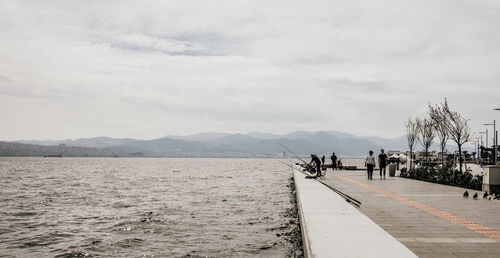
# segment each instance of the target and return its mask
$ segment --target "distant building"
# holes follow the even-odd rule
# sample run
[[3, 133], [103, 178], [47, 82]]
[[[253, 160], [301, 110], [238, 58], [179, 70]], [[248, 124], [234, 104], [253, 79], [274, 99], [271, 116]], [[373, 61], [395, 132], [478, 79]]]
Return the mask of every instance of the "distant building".
[[[439, 158], [440, 157], [436, 151], [429, 151], [427, 154], [428, 160], [431, 161], [437, 161]], [[417, 152], [415, 152], [415, 159], [418, 160], [424, 160], [426, 159], [425, 154], [425, 152], [421, 151]]]

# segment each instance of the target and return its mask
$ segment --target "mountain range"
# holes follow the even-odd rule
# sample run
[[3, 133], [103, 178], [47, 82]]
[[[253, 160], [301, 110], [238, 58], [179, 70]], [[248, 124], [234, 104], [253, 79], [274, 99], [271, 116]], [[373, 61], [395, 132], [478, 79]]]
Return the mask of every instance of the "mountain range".
[[281, 157], [286, 151], [282, 144], [298, 155], [308, 155], [312, 153], [327, 154], [334, 152], [341, 156], [348, 157], [355, 157], [364, 156], [370, 150], [378, 151], [381, 147], [387, 150], [407, 150], [406, 136], [389, 139], [377, 137], [359, 137], [351, 134], [335, 131], [322, 131], [316, 132], [298, 131], [287, 134], [274, 134], [255, 132], [244, 134], [216, 133], [211, 132], [194, 134], [185, 136], [171, 135], [156, 139], [148, 140], [139, 140], [128, 138], [114, 138], [106, 137], [84, 138], [73, 140], [52, 141], [26, 140], [16, 141], [22, 144], [49, 146], [60, 145], [84, 147], [104, 150], [117, 156], [140, 156], [163, 157]]

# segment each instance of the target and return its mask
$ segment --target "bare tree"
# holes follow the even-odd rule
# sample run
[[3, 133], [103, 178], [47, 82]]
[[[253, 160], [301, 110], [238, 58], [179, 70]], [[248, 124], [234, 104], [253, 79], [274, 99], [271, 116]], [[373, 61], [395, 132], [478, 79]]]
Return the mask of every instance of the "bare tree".
[[415, 142], [418, 136], [419, 128], [419, 122], [418, 124], [419, 119], [417, 118], [413, 120], [409, 117], [407, 122], [406, 123], [407, 135], [408, 145], [410, 152], [410, 158], [409, 156], [410, 162], [410, 169], [412, 169], [413, 157], [413, 150], [415, 146]]
[[417, 139], [425, 149], [425, 157], [426, 165], [427, 167], [429, 163], [428, 156], [428, 151], [430, 146], [432, 145], [435, 135], [434, 129], [435, 129], [432, 119], [428, 118], [418, 119], [419, 129], [419, 131]]
[[448, 117], [448, 111], [449, 110], [446, 98], [443, 104], [442, 102], [441, 106], [437, 106], [433, 107], [429, 104], [429, 115], [433, 122], [435, 128], [435, 132], [439, 139], [441, 150], [441, 164], [444, 165], [445, 153], [446, 144], [449, 138], [449, 132], [446, 125]]
[[448, 118], [446, 123], [446, 127], [449, 133], [450, 138], [457, 144], [458, 148], [459, 156], [460, 172], [462, 172], [462, 166], [463, 162], [462, 153], [462, 145], [470, 141], [471, 137], [471, 130], [468, 124], [469, 119], [464, 118], [457, 112], [453, 112], [448, 109], [446, 110]]

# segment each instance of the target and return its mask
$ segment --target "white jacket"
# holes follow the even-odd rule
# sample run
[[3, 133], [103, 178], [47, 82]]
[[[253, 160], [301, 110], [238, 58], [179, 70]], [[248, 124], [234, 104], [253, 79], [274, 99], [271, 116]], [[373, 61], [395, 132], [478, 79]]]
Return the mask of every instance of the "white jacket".
[[367, 156], [366, 157], [365, 162], [367, 165], [370, 164], [375, 166], [375, 158], [372, 154], [371, 156], [369, 155]]

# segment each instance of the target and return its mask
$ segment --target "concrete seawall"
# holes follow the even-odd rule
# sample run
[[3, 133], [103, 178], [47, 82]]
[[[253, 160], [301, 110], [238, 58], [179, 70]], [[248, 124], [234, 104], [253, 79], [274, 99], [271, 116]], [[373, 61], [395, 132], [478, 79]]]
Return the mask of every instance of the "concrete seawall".
[[306, 257], [417, 257], [416, 255], [367, 217], [351, 205], [345, 199], [314, 179], [305, 179], [305, 175], [298, 170], [294, 170], [294, 176], [297, 198], [297, 202], [300, 219], [304, 253]]

